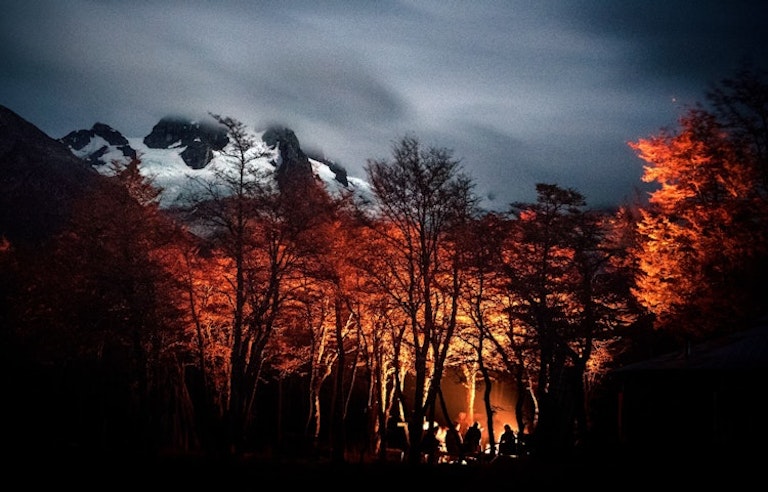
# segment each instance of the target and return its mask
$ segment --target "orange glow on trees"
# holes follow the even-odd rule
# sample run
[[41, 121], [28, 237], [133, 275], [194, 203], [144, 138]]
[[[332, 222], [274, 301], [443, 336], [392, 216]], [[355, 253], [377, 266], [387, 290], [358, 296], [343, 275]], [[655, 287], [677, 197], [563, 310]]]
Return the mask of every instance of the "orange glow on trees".
[[481, 374], [484, 385], [485, 429], [492, 454], [496, 453], [496, 443], [493, 404], [490, 399], [492, 386], [500, 374], [509, 369], [509, 365], [502, 363], [505, 353], [500, 355], [494, 343], [503, 327], [503, 303], [494, 287], [499, 284], [502, 267], [501, 258], [502, 246], [508, 232], [505, 219], [495, 214], [489, 213], [473, 219], [454, 230], [453, 236], [457, 244], [456, 250], [459, 257], [459, 268], [462, 276], [460, 302], [461, 321], [449, 355], [452, 364], [461, 368], [467, 390], [465, 411], [469, 417], [469, 425], [478, 420], [475, 416], [475, 392], [477, 376]]
[[731, 81], [714, 93], [716, 107], [741, 107], [740, 118], [727, 119], [722, 111], [718, 114], [699, 108], [690, 109], [680, 118], [678, 131], [665, 130], [652, 137], [638, 140], [630, 145], [646, 163], [643, 181], [658, 183], [658, 189], [650, 194], [648, 207], [642, 210], [638, 230], [641, 239], [638, 252], [640, 274], [636, 278], [635, 294], [641, 303], [656, 316], [656, 328], [675, 331], [687, 339], [705, 336], [724, 329], [736, 321], [752, 318], [761, 303], [750, 290], [765, 272], [768, 251], [766, 231], [767, 208], [765, 181], [766, 103], [767, 85], [742, 73], [741, 82]]
[[517, 218], [510, 223], [511, 233], [503, 253], [506, 277], [504, 285], [510, 300], [507, 306], [509, 323], [506, 339], [495, 342], [508, 364], [523, 364], [519, 370], [510, 367], [512, 374], [518, 374], [518, 384], [530, 385], [534, 398], [533, 405], [538, 411], [535, 422], [522, 424], [533, 425], [539, 442], [545, 442], [549, 450], [566, 449], [578, 434], [586, 432], [586, 413], [583, 378], [597, 341], [612, 339], [618, 312], [625, 308], [629, 292], [615, 289], [624, 272], [614, 267], [610, 261], [618, 246], [607, 240], [610, 229], [603, 215], [585, 210], [585, 200], [579, 192], [550, 184], [538, 184], [538, 202], [531, 204], [515, 203], [511, 211]]
[[[183, 357], [184, 338], [174, 299], [178, 293], [171, 266], [173, 245], [178, 233], [176, 226], [159, 212], [154, 202], [157, 192], [138, 172], [140, 162], [134, 161], [127, 166], [116, 170], [116, 175], [98, 180], [89, 193], [76, 201], [70, 221], [54, 239], [48, 253], [31, 265], [19, 324], [27, 341], [35, 343], [37, 358], [60, 369], [59, 378], [62, 393], [61, 416], [66, 419], [72, 403], [94, 391], [98, 396], [89, 418], [58, 423], [61, 432], [72, 433], [64, 438], [84, 447], [97, 446], [104, 442], [127, 452], [142, 452], [155, 446], [178, 446], [192, 431], [192, 422], [185, 419], [183, 392], [183, 385], [176, 362]], [[164, 423], [160, 415], [176, 416]]]
[[476, 201], [471, 192], [471, 182], [459, 172], [459, 166], [447, 149], [423, 148], [416, 138], [405, 137], [393, 145], [393, 161], [369, 161], [366, 170], [377, 199], [377, 217], [370, 222], [374, 230], [389, 246], [378, 254], [386, 259], [381, 271], [374, 272], [381, 288], [394, 300], [393, 306], [400, 310], [407, 323], [406, 335], [414, 351], [414, 392], [408, 427], [411, 441], [408, 457], [409, 463], [421, 462], [420, 447], [423, 422], [434, 409], [447, 354], [456, 326], [459, 291], [457, 265], [446, 235], [455, 224], [469, 217]]
[[[426, 422], [483, 419], [475, 389], [484, 383], [488, 437], [495, 442], [491, 387], [501, 380], [514, 382], [516, 428], [551, 450], [572, 446], [586, 429], [589, 393], [610, 364], [617, 330], [637, 322], [636, 300], [666, 324], [693, 323], [725, 305], [736, 316], [756, 307], [742, 301], [751, 294], [739, 286], [765, 272], [766, 208], [759, 146], [712, 114], [695, 109], [682, 120], [683, 129], [636, 142], [633, 146], [648, 163], [646, 178], [661, 185], [635, 217], [626, 208], [613, 215], [588, 210], [580, 193], [552, 184], [538, 184], [536, 203], [514, 203], [509, 213], [479, 214], [469, 182], [446, 149], [423, 149], [415, 138], [396, 143], [393, 161], [370, 161], [368, 171], [377, 201], [363, 205], [330, 197], [311, 175], [285, 173], [276, 181], [259, 169], [262, 146], [240, 123], [222, 117], [231, 141], [223, 153], [230, 161], [208, 182], [199, 181], [193, 209], [158, 210], [156, 189], [140, 175], [138, 161], [121, 168], [77, 204], [74, 219], [45, 256], [27, 266], [7, 243], [0, 245], [0, 260], [23, 284], [14, 286], [16, 345], [31, 348], [40, 363], [77, 360], [84, 367], [106, 366], [128, 384], [112, 387], [103, 423], [112, 432], [117, 421], [132, 412], [131, 429], [117, 437], [133, 444], [157, 431], [157, 443], [175, 450], [199, 450], [218, 455], [256, 450], [260, 443], [286, 450], [288, 439], [301, 439], [316, 454], [329, 449], [334, 460], [343, 460], [353, 448], [386, 457], [391, 420], [407, 420], [409, 460], [421, 462], [420, 442]], [[464, 376], [468, 400], [449, 410], [441, 385], [448, 369]], [[637, 300], [629, 295], [634, 271]]]
[[321, 212], [328, 199], [311, 177], [296, 179], [292, 172], [276, 182], [270, 179], [257, 165], [265, 150], [258, 145], [255, 137], [239, 121], [214, 115], [218, 122], [227, 129], [229, 143], [222, 152], [232, 166], [217, 171], [210, 182], [196, 181], [202, 193], [194, 199], [194, 219], [201, 225], [206, 240], [229, 261], [221, 280], [229, 284], [231, 291], [227, 299], [230, 315], [225, 328], [231, 332], [229, 355], [229, 397], [223, 418], [227, 433], [224, 444], [226, 453], [242, 454], [246, 436], [250, 428], [257, 388], [275, 331], [281, 324], [285, 306], [319, 254], [326, 249], [318, 242], [323, 238], [316, 228], [325, 220]]
[[187, 347], [190, 355], [184, 370], [187, 385], [195, 397], [195, 414], [198, 420], [198, 438], [203, 449], [215, 449], [220, 438], [214, 430], [220, 428], [230, 398], [231, 350], [232, 331], [230, 301], [232, 297], [231, 284], [225, 280], [227, 272], [231, 271], [231, 261], [218, 250], [201, 245], [197, 237], [188, 237], [179, 244], [175, 274], [183, 294], [179, 296], [178, 303], [190, 342]]
[[[387, 288], [391, 279], [389, 271], [391, 254], [381, 254], [392, 246], [386, 236], [380, 234], [381, 228], [387, 227], [385, 222], [373, 224], [367, 219], [353, 229], [357, 232], [350, 263], [356, 265], [354, 276], [356, 280], [354, 311], [358, 323], [360, 350], [369, 376], [370, 403], [375, 420], [371, 425], [371, 433], [375, 436], [370, 448], [382, 459], [386, 459], [387, 450], [405, 443], [394, 442], [393, 425], [398, 430], [405, 430], [404, 435], [408, 439], [407, 429], [404, 425], [407, 414], [404, 391], [406, 376], [413, 373], [415, 360], [413, 348], [406, 336], [408, 321], [403, 312], [398, 306], [397, 299]], [[404, 427], [396, 427], [397, 423]]]
[[[314, 444], [318, 445], [322, 427], [322, 396], [330, 378], [331, 386], [325, 393], [330, 395], [328, 424], [332, 456], [335, 461], [343, 461], [346, 447], [346, 427], [350, 396], [356, 383], [362, 348], [358, 291], [358, 272], [352, 265], [357, 246], [354, 241], [356, 226], [350, 216], [345, 197], [334, 201], [320, 189], [312, 191], [304, 189], [298, 194], [291, 193], [284, 185], [281, 192], [287, 197], [293, 197], [294, 213], [301, 213], [291, 219], [303, 223], [305, 228], [295, 241], [299, 251], [296, 273], [286, 280], [288, 287], [284, 314], [274, 340], [284, 348], [291, 347], [291, 355], [274, 351], [278, 367], [285, 367], [283, 363], [289, 359], [304, 359], [300, 371], [308, 373], [308, 411], [306, 428]], [[298, 205], [296, 200], [303, 200], [304, 204]]]

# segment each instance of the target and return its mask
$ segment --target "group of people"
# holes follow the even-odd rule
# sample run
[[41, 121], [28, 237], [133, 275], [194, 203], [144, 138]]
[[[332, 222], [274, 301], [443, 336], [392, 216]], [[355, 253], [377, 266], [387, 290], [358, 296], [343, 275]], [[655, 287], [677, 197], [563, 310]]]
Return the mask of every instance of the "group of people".
[[[463, 461], [467, 459], [478, 459], [483, 452], [482, 445], [482, 432], [479, 422], [475, 421], [462, 436], [458, 422], [454, 422], [452, 426], [445, 428], [435, 425], [431, 426], [425, 433], [422, 439], [422, 448], [425, 459], [429, 462], [452, 461]], [[505, 424], [504, 431], [500, 437], [498, 451], [499, 455], [511, 456], [517, 454], [517, 436], [509, 424]]]

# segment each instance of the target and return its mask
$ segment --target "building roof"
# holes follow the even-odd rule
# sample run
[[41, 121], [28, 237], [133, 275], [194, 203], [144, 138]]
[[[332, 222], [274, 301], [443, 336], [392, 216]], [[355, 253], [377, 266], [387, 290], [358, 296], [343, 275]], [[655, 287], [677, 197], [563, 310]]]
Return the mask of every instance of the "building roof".
[[763, 320], [759, 324], [750, 329], [734, 333], [725, 337], [694, 345], [684, 352], [674, 352], [651, 359], [627, 365], [613, 372], [624, 373], [642, 371], [691, 370], [748, 371], [768, 369], [768, 320]]

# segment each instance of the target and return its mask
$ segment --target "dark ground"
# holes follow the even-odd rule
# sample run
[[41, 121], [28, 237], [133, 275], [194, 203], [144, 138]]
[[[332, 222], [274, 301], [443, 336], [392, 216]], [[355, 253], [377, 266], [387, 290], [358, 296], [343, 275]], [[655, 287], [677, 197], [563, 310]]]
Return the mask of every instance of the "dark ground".
[[653, 456], [624, 453], [594, 454], [558, 459], [545, 459], [530, 457], [499, 459], [489, 463], [476, 463], [469, 465], [445, 464], [410, 466], [400, 462], [334, 464], [318, 461], [314, 462], [251, 458], [233, 462], [225, 462], [196, 457], [169, 457], [147, 461], [100, 457], [67, 456], [27, 457], [6, 460], [12, 481], [27, 490], [36, 490], [65, 487], [74, 490], [156, 490], [159, 486], [166, 490], [223, 490], [230, 487], [237, 487], [238, 492], [279, 488], [317, 488], [341, 490], [428, 489], [452, 491], [472, 487], [487, 487], [511, 490], [521, 486], [535, 490], [555, 486], [586, 488], [593, 490], [658, 490], [724, 487], [728, 490], [752, 490], [765, 488], [766, 453], [761, 449], [750, 453], [724, 453], [719, 456], [694, 452]]

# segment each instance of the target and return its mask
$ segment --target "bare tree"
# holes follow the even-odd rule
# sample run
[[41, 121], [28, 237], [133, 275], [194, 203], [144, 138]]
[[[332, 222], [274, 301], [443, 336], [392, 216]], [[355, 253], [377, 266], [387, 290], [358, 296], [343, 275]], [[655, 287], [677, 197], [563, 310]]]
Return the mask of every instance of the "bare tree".
[[434, 420], [434, 408], [446, 357], [457, 321], [460, 280], [456, 258], [447, 235], [451, 228], [471, 215], [476, 202], [469, 179], [460, 173], [459, 164], [447, 149], [433, 148], [423, 149], [416, 138], [404, 137], [393, 146], [393, 161], [369, 161], [365, 169], [377, 199], [375, 214], [370, 224], [388, 246], [380, 254], [386, 257], [385, 270], [372, 273], [406, 319], [408, 342], [414, 349], [414, 389], [411, 412], [408, 418], [411, 443], [408, 460], [413, 463], [420, 461], [420, 448], [423, 426], [427, 418]]
[[269, 150], [240, 122], [231, 118], [212, 115], [226, 129], [229, 142], [221, 153], [227, 165], [216, 168], [212, 180], [195, 179], [197, 194], [192, 201], [192, 220], [199, 224], [198, 229], [228, 261], [222, 281], [228, 290], [231, 317], [226, 327], [229, 352], [229, 394], [223, 417], [226, 433], [223, 452], [239, 454], [243, 450], [244, 440], [251, 422], [257, 387], [265, 359], [265, 353], [284, 304], [299, 283], [295, 280], [302, 275], [302, 262], [311, 260], [306, 254], [310, 249], [302, 236], [313, 226], [306, 211], [316, 190], [308, 190], [312, 180], [278, 182], [262, 160]]
[[615, 292], [616, 278], [624, 274], [623, 270], [614, 268], [610, 261], [615, 252], [605, 239], [609, 230], [602, 214], [589, 211], [583, 196], [575, 190], [562, 188], [553, 184], [537, 184], [537, 203], [515, 203], [512, 207], [511, 239], [504, 253], [508, 279], [506, 288], [512, 298], [509, 304], [510, 328], [506, 341], [497, 345], [501, 351], [508, 351], [507, 360], [525, 361], [527, 372], [535, 370], [536, 374], [529, 377], [536, 413], [534, 435], [539, 451], [560, 452], [569, 449], [585, 428], [583, 378], [596, 342], [611, 338], [622, 319], [622, 311], [628, 302], [629, 290]]

